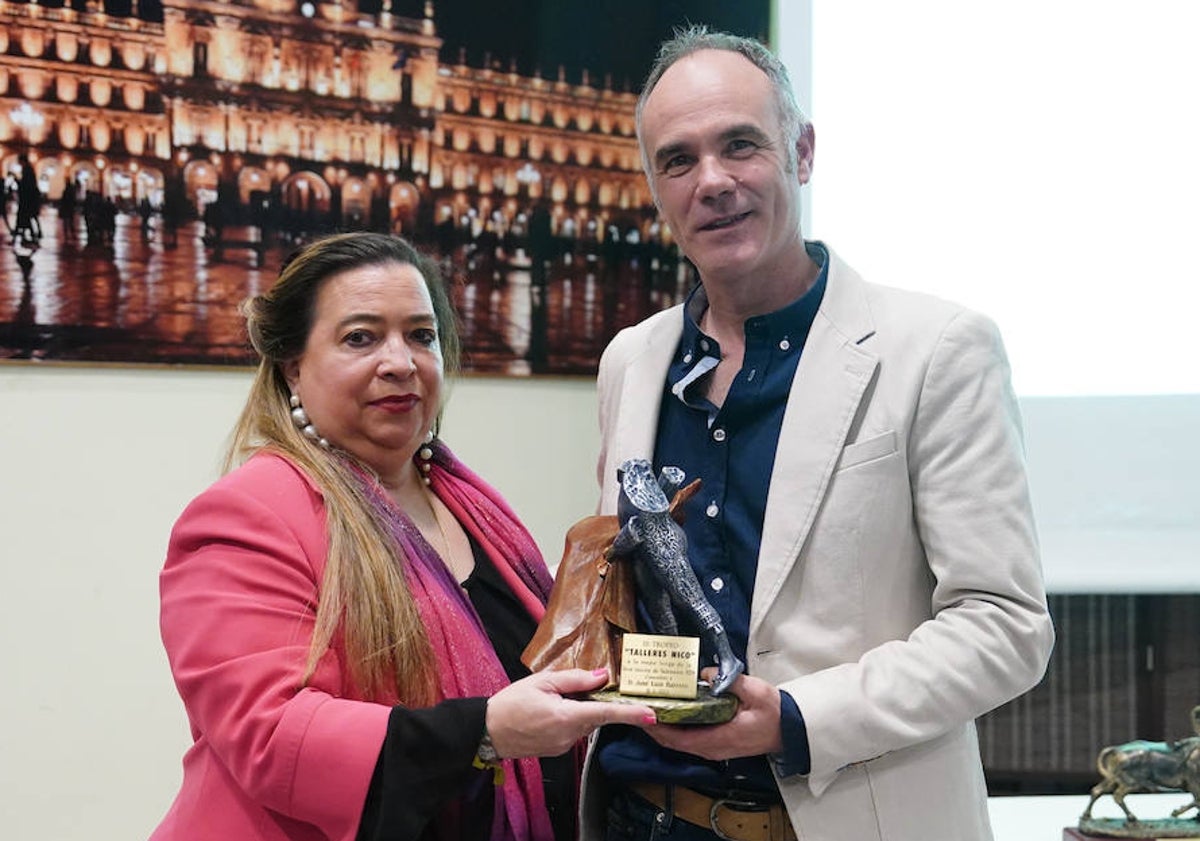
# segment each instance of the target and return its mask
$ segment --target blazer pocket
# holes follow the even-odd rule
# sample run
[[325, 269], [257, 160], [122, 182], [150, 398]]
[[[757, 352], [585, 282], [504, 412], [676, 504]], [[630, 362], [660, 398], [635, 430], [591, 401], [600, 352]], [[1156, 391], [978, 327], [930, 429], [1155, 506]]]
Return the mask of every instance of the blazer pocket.
[[847, 445], [843, 449], [838, 462], [835, 467], [835, 472], [847, 469], [863, 463], [885, 457], [896, 452], [896, 434], [893, 429], [874, 437]]

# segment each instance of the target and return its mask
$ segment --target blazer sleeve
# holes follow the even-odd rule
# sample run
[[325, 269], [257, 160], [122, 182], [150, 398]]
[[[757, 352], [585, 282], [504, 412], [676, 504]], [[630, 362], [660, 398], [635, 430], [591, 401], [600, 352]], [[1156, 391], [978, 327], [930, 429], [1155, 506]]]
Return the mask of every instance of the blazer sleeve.
[[880, 506], [859, 527], [870, 530], [876, 518], [911, 521], [904, 529], [915, 530], [915, 550], [910, 557], [895, 545], [873, 545], [880, 562], [922, 564], [912, 573], [929, 578], [928, 618], [914, 623], [907, 635], [873, 644], [853, 662], [842, 662], [780, 684], [796, 701], [806, 720], [812, 756], [811, 786], [819, 794], [843, 767], [936, 738], [1030, 689], [1043, 675], [1055, 637], [1047, 608], [1025, 466], [1020, 421], [1003, 346], [994, 324], [984, 317], [961, 309], [942, 329], [915, 384], [907, 414], [906, 457], [911, 504]]
[[[389, 719], [388, 732], [367, 797], [356, 841], [388, 841], [420, 838], [430, 823], [438, 819], [457, 821], [464, 837], [489, 837], [494, 809], [493, 771], [477, 769], [472, 763], [485, 729], [487, 698], [473, 697], [447, 700], [427, 709], [394, 708]], [[438, 815], [447, 802], [456, 799], [463, 804], [457, 816]]]
[[390, 706], [338, 697], [339, 665], [333, 652], [326, 655], [310, 687], [299, 687], [313, 628], [325, 547], [324, 507], [317, 492], [279, 459], [264, 466], [255, 460], [206, 491], [189, 506], [174, 527], [161, 580], [161, 632], [177, 687], [183, 700], [198, 749], [210, 749], [248, 797], [264, 807], [316, 826], [329, 838], [353, 838], [387, 727]]

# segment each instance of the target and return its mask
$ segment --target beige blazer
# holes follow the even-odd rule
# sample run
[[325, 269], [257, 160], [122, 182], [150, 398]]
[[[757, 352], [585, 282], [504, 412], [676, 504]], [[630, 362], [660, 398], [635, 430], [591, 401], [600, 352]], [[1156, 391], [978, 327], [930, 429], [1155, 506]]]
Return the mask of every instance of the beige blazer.
[[[1032, 687], [1043, 675], [1053, 643], [1025, 469], [1021, 425], [1002, 342], [993, 322], [962, 307], [927, 296], [866, 283], [831, 252], [827, 288], [799, 363], [774, 462], [751, 610], [747, 671], [792, 694], [807, 723], [812, 760], [811, 774], [777, 779], [800, 841], [970, 841], [992, 838], [974, 719]], [[601, 511], [616, 511], [616, 467], [629, 457], [651, 457], [665, 376], [682, 330], [678, 306], [619, 333], [602, 356], [599, 377]], [[597, 775], [588, 773], [584, 792], [585, 839], [601, 838]]]

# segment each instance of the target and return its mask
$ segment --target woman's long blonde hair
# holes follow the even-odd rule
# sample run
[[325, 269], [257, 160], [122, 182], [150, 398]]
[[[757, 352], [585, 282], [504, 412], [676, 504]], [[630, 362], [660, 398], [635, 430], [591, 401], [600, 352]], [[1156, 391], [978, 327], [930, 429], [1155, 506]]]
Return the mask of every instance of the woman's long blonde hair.
[[348, 454], [324, 449], [302, 434], [291, 419], [290, 392], [282, 370], [283, 364], [302, 355], [314, 319], [318, 292], [330, 277], [358, 267], [391, 263], [412, 265], [421, 273], [433, 302], [446, 375], [457, 372], [460, 348], [453, 310], [436, 264], [397, 236], [369, 233], [338, 234], [311, 243], [287, 261], [270, 291], [247, 300], [243, 306], [251, 342], [261, 358], [248, 398], [233, 431], [225, 460], [226, 472], [259, 450], [278, 452], [304, 471], [323, 493], [330, 546], [316, 611], [316, 624], [302, 681], [307, 684], [341, 626], [350, 680], [367, 698], [396, 698], [411, 706], [425, 706], [437, 699], [437, 665], [402, 570], [403, 559], [392, 537], [372, 514], [354, 469], [366, 469]]

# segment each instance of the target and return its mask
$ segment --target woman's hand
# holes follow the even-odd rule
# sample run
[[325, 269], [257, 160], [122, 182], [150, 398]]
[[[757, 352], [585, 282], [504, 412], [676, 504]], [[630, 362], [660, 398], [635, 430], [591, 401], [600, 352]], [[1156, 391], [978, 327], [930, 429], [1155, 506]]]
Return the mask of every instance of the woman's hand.
[[487, 706], [486, 727], [499, 757], [550, 756], [562, 754], [601, 725], [615, 723], [643, 726], [655, 723], [655, 714], [649, 707], [642, 705], [573, 700], [562, 696], [598, 689], [607, 683], [607, 669], [591, 672], [579, 669], [535, 673], [508, 686], [490, 698]]

